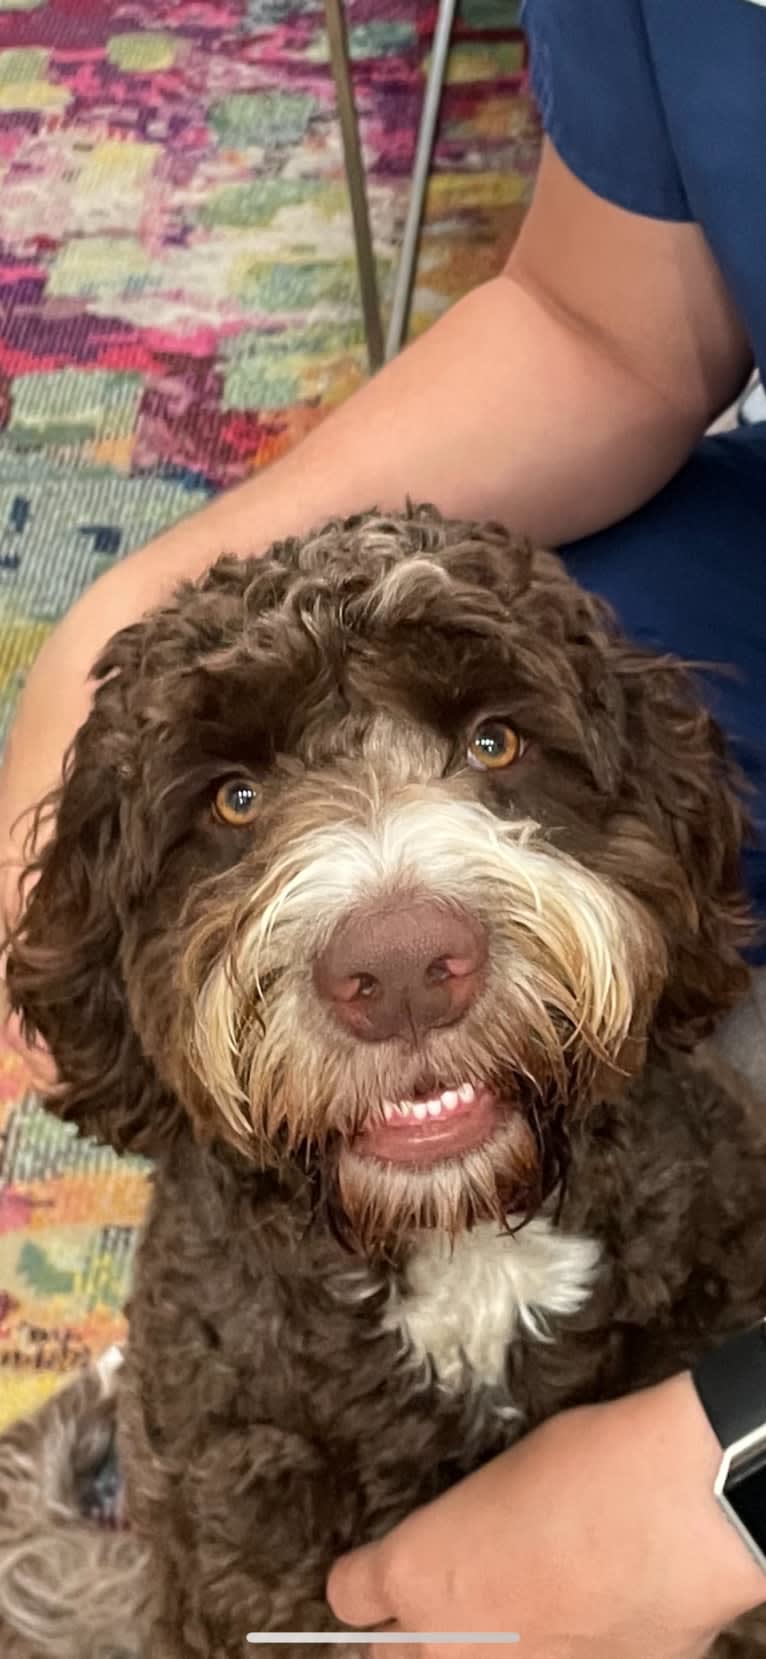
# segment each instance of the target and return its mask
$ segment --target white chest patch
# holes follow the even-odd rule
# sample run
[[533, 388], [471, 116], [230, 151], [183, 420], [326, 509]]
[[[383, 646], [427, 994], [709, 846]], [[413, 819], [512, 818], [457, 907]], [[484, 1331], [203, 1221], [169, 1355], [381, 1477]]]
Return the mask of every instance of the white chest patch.
[[517, 1235], [499, 1234], [494, 1224], [488, 1222], [459, 1237], [452, 1246], [443, 1234], [425, 1236], [409, 1262], [405, 1286], [390, 1305], [386, 1318], [389, 1328], [399, 1329], [417, 1358], [431, 1361], [442, 1385], [455, 1388], [471, 1381], [497, 1386], [503, 1381], [507, 1347], [519, 1325], [542, 1340], [547, 1339], [546, 1314], [572, 1314], [586, 1302], [594, 1279], [599, 1255], [598, 1246], [590, 1239], [561, 1233], [546, 1218], [536, 1218]]

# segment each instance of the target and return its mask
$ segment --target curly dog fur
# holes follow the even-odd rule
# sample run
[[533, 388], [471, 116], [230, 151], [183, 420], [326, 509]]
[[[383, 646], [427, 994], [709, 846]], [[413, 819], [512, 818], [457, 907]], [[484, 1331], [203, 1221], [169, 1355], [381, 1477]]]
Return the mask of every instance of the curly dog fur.
[[[131, 1529], [120, 1581], [95, 1529], [71, 1524], [72, 1494], [44, 1491], [45, 1448], [70, 1445], [96, 1411], [88, 1377], [7, 1438], [0, 1462], [0, 1608], [11, 1652], [67, 1659], [235, 1659], [249, 1630], [332, 1630], [323, 1582], [338, 1553], [380, 1533], [549, 1415], [573, 1403], [609, 1399], [686, 1366], [714, 1336], [758, 1318], [766, 1304], [766, 1129], [747, 1093], [708, 1064], [701, 1041], [748, 985], [741, 953], [749, 927], [738, 871], [744, 817], [722, 739], [682, 666], [629, 645], [604, 605], [575, 586], [553, 555], [533, 551], [498, 527], [446, 522], [422, 508], [403, 516], [364, 515], [274, 547], [264, 560], [221, 559], [207, 577], [113, 640], [99, 661], [93, 711], [76, 741], [8, 964], [11, 1001], [54, 1054], [61, 1081], [52, 1107], [113, 1146], [147, 1152], [157, 1163], [152, 1206], [140, 1248], [116, 1412]], [[755, 1615], [717, 1642], [717, 1655], [766, 1655], [766, 1620]], [[9, 1534], [24, 1493], [27, 1569], [15, 1573]], [[44, 1589], [27, 1568], [43, 1533], [49, 1542]]]

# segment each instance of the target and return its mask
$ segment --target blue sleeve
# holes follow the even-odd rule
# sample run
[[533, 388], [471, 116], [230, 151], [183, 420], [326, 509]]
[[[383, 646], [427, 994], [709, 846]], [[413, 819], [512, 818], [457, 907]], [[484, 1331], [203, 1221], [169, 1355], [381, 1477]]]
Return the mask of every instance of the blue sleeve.
[[684, 221], [692, 218], [668, 132], [644, 24], [642, 0], [525, 0], [522, 16], [529, 40], [532, 84], [546, 131], [559, 155], [572, 172], [595, 193], [630, 211], [653, 217]]

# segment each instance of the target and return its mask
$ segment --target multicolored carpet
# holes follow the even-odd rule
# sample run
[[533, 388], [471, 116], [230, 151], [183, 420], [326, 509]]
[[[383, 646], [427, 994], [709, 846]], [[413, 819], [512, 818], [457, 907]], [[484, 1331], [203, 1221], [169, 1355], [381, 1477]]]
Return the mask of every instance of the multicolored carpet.
[[[365, 358], [348, 205], [321, 0], [0, 0], [0, 725], [6, 728], [21, 679], [51, 625], [101, 570], [218, 490], [278, 456], [351, 392], [364, 373]], [[79, 1141], [27, 1098], [19, 1061], [0, 1049], [0, 1424], [39, 1401], [69, 1370], [119, 1336], [132, 1249], [148, 1191], [145, 1167]], [[513, 0], [467, 0], [455, 35], [413, 310], [413, 328], [422, 329], [458, 295], [496, 270], [515, 233], [537, 159], [537, 129], [524, 82], [524, 46]], [[435, 11], [425, 0], [346, 0], [380, 283], [384, 301], [394, 267]]]

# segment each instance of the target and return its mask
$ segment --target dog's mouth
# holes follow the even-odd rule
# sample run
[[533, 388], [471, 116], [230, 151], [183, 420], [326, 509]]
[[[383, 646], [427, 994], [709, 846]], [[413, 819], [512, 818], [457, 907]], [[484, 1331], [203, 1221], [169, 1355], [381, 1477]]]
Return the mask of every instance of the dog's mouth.
[[353, 1152], [359, 1156], [397, 1164], [426, 1165], [461, 1156], [475, 1149], [492, 1137], [508, 1107], [490, 1086], [462, 1082], [437, 1090], [418, 1092], [407, 1098], [383, 1103], [382, 1118], [366, 1125], [353, 1142]]

